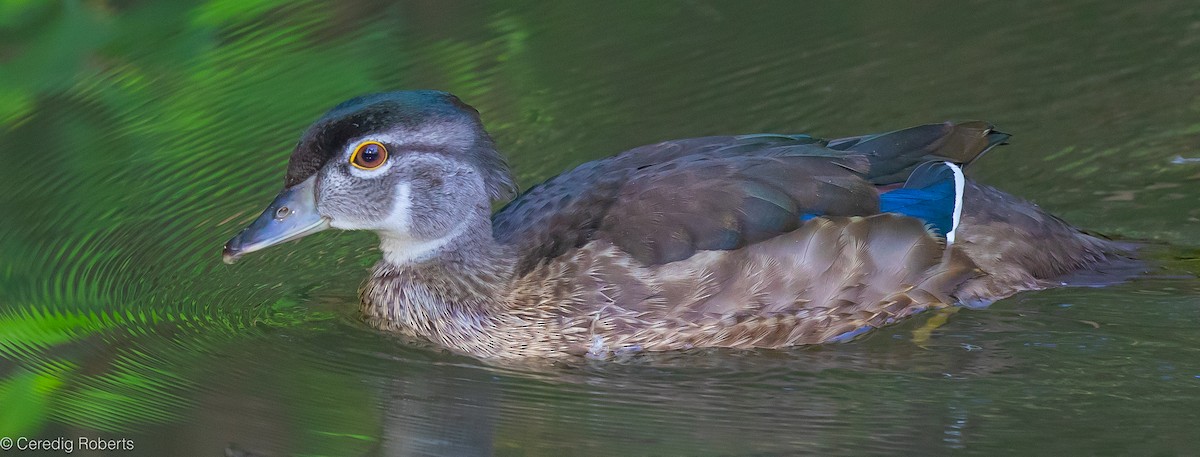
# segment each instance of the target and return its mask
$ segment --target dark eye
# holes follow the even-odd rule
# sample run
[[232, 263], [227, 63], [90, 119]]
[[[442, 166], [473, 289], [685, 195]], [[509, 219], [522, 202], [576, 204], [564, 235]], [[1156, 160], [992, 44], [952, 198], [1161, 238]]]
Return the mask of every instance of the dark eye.
[[350, 163], [359, 169], [370, 170], [378, 168], [384, 164], [389, 156], [386, 148], [383, 144], [373, 141], [367, 141], [358, 145], [350, 158]]

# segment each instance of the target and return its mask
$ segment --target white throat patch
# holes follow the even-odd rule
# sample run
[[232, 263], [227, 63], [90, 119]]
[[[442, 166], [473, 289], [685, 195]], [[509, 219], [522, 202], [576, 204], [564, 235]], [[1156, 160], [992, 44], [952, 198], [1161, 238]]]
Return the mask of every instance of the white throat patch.
[[394, 265], [403, 265], [419, 262], [430, 258], [437, 254], [441, 249], [464, 232], [467, 226], [467, 221], [460, 222], [447, 235], [433, 240], [417, 240], [411, 235], [412, 223], [411, 206], [412, 208], [411, 189], [409, 183], [402, 183], [397, 186], [395, 203], [389, 217], [382, 221], [382, 226], [377, 231], [380, 237], [380, 249], [385, 260]]

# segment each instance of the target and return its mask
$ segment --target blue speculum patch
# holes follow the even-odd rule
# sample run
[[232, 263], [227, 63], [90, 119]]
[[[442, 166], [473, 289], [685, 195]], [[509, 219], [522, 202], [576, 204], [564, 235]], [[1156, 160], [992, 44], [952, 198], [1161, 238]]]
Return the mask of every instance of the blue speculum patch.
[[945, 236], [953, 230], [955, 225], [955, 207], [958, 201], [957, 192], [955, 166], [945, 163], [930, 163], [916, 169], [904, 187], [880, 195], [880, 211], [905, 215], [923, 220], [939, 235]]

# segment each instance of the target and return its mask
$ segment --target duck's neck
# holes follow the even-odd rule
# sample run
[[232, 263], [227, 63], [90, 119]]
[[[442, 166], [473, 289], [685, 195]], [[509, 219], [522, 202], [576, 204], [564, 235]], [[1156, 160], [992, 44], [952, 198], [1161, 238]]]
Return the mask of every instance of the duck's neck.
[[442, 239], [418, 243], [381, 233], [381, 248], [384, 254], [362, 292], [364, 312], [375, 326], [417, 335], [451, 347], [468, 344], [501, 318], [508, 308], [506, 297], [512, 278], [516, 257], [511, 249], [496, 242], [493, 238], [490, 223], [485, 214], [481, 220], [465, 221]]

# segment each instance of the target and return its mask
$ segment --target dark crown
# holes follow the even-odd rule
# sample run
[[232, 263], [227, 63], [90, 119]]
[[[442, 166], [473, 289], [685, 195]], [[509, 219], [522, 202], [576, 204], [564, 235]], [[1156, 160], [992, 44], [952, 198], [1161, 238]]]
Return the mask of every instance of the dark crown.
[[[384, 132], [399, 126], [417, 127], [436, 122], [457, 122], [468, 126], [473, 138], [466, 139], [458, 138], [466, 147], [445, 148], [436, 150], [473, 165], [484, 179], [489, 195], [492, 199], [510, 199], [517, 190], [506, 161], [496, 150], [492, 140], [483, 127], [478, 111], [451, 94], [439, 91], [422, 90], [379, 93], [353, 98], [334, 107], [309, 127], [291, 155], [284, 186], [291, 187], [311, 177], [332, 158], [337, 156], [349, 140], [375, 132]], [[427, 145], [435, 148], [439, 145]]]

